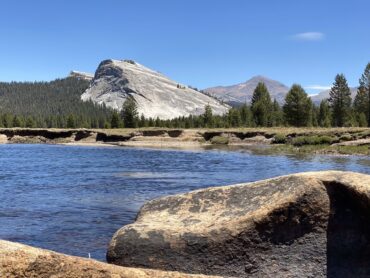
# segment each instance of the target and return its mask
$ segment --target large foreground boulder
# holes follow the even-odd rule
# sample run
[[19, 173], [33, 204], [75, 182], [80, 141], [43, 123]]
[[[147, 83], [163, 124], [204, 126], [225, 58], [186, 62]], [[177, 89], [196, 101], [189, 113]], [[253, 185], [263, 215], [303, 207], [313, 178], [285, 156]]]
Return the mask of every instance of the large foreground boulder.
[[58, 253], [31, 247], [21, 244], [0, 240], [0, 278], [7, 278], [75, 278], [79, 277], [100, 278], [165, 278], [176, 278], [197, 277], [201, 278], [206, 276], [200, 275], [192, 275], [175, 272], [169, 272], [157, 270], [139, 269], [115, 266], [93, 260], [60, 254]]
[[290, 175], [257, 182], [230, 186], [209, 188], [188, 193], [156, 199], [145, 204], [140, 211], [135, 223], [126, 226], [117, 231], [112, 240], [107, 255], [107, 260], [112, 263], [124, 266], [146, 267], [167, 270], [241, 277], [251, 276], [256, 277], [370, 277], [370, 176], [351, 172], [328, 171]]

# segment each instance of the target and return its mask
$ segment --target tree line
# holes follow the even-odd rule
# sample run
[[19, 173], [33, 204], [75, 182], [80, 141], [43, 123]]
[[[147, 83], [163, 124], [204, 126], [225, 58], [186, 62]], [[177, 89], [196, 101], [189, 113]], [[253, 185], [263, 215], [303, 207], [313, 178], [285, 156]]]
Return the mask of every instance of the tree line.
[[0, 127], [20, 127], [61, 128], [75, 128], [79, 127], [90, 128], [99, 128], [110, 127], [110, 123], [113, 111], [103, 105], [98, 105], [90, 101], [84, 103], [81, 99], [81, 94], [89, 87], [89, 81], [72, 77], [59, 79], [49, 82], [0, 82]]
[[254, 91], [251, 103], [237, 108], [231, 108], [225, 115], [214, 115], [210, 106], [206, 105], [203, 114], [198, 116], [193, 115], [166, 120], [155, 118], [147, 118], [143, 115], [139, 115], [136, 101], [132, 96], [128, 96], [120, 112], [92, 102], [84, 102], [79, 98], [89, 85], [89, 81], [72, 77], [48, 82], [22, 82], [0, 83], [0, 127], [81, 128], [113, 128], [156, 127], [179, 128], [205, 128], [252, 127], [270, 127], [279, 126], [312, 127], [370, 126], [370, 63], [368, 63], [359, 81], [359, 85], [355, 99], [352, 102], [350, 89], [344, 75], [340, 73], [336, 76], [328, 99], [321, 102], [319, 106], [314, 105], [305, 90], [298, 84], [293, 85], [286, 96], [284, 104], [280, 105], [276, 100], [272, 100], [264, 83], [259, 83]]
[[245, 104], [238, 108], [232, 108], [224, 115], [214, 115], [210, 106], [206, 104], [203, 115], [195, 116], [181, 117], [169, 120], [146, 118], [143, 115], [139, 116], [134, 98], [128, 98], [124, 104], [120, 116], [117, 111], [112, 115], [111, 128], [126, 127], [157, 127], [180, 128], [205, 128], [254, 127], [268, 127], [283, 126], [306, 127], [329, 127], [358, 126], [363, 127], [370, 126], [370, 63], [368, 63], [359, 81], [359, 85], [356, 97], [352, 104], [351, 92], [344, 74], [338, 74], [335, 78], [333, 85], [330, 91], [330, 97], [322, 101], [319, 106], [314, 105], [311, 99], [302, 87], [298, 84], [294, 84], [285, 97], [285, 102], [281, 107], [276, 100], [271, 100], [270, 94], [264, 83], [259, 83], [254, 91], [250, 105]]

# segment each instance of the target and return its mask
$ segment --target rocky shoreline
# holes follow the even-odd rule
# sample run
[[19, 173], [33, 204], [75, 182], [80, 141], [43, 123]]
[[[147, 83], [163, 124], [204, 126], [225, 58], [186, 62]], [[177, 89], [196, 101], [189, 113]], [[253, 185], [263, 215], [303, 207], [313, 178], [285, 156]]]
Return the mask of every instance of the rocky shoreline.
[[250, 183], [202, 189], [183, 194], [164, 197], [147, 202], [141, 209], [134, 223], [124, 226], [115, 233], [108, 248], [107, 257], [108, 264], [93, 260], [69, 256], [20, 244], [0, 240], [0, 277], [205, 277], [368, 277], [370, 273], [370, 224], [368, 220], [370, 215], [370, 175], [338, 171], [323, 171], [288, 175]]

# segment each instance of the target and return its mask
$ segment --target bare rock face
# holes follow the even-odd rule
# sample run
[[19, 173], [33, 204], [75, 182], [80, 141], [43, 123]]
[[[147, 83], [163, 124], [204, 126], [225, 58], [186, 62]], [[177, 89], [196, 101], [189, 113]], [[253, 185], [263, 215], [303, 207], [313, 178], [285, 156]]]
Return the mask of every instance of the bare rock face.
[[178, 278], [195, 277], [204, 278], [210, 276], [198, 275], [192, 275], [175, 272], [169, 272], [157, 270], [131, 268], [115, 266], [89, 259], [85, 259], [77, 257], [69, 256], [53, 252], [31, 247], [21, 244], [0, 240], [0, 277], [5, 278], [66, 278], [79, 278], [83, 277], [96, 278], [161, 278]]
[[101, 62], [97, 70], [90, 86], [80, 98], [85, 101], [91, 100], [97, 103], [105, 105], [114, 109], [121, 110], [123, 104], [128, 97], [133, 97], [137, 104], [139, 114], [143, 114], [147, 117], [167, 119], [191, 115], [199, 115], [203, 113], [205, 105], [209, 104], [212, 108], [214, 114], [223, 114], [227, 112], [229, 107], [222, 104], [217, 100], [202, 93], [171, 80], [165, 76], [131, 60], [106, 60]]
[[167, 270], [173, 270], [191, 273], [213, 274], [236, 277], [370, 277], [370, 176], [351, 172], [328, 171], [290, 175], [252, 183], [204, 189], [185, 194], [166, 197], [147, 202], [142, 208], [135, 223], [126, 226], [117, 231], [110, 244], [107, 256], [108, 262], [124, 266], [146, 267]]

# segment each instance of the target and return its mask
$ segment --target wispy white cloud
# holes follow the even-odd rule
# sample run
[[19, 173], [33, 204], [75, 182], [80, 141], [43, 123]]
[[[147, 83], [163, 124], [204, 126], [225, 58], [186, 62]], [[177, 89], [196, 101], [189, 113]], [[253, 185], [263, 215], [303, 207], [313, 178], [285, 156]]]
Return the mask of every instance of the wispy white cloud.
[[320, 32], [305, 32], [303, 33], [299, 33], [292, 36], [291, 35], [291, 39], [299, 41], [320, 41], [324, 39], [325, 38], [325, 34]]
[[319, 91], [327, 90], [331, 89], [331, 86], [314, 85], [313, 85], [308, 85], [310, 86], [305, 86], [305, 89], [314, 90], [321, 90]]

